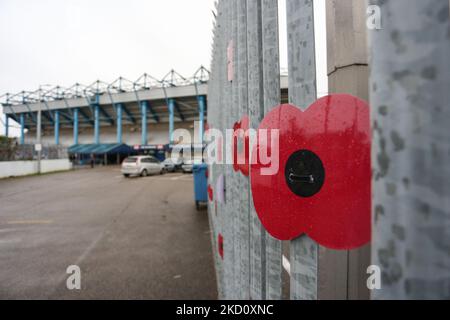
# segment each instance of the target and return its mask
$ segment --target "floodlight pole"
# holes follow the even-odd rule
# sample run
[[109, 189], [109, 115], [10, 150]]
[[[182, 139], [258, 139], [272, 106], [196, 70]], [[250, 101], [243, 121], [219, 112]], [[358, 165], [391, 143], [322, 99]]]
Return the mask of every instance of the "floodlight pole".
[[40, 106], [37, 115], [37, 159], [37, 164], [38, 162], [37, 168], [38, 174], [41, 174], [41, 156], [42, 146], [41, 142], [42, 138], [41, 129], [41, 117], [42, 113], [41, 108]]

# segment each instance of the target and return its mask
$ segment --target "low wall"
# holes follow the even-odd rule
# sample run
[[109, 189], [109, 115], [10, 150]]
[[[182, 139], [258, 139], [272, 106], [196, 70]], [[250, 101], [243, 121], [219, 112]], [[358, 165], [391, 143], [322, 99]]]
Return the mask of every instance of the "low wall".
[[[0, 162], [0, 178], [14, 177], [35, 174], [38, 172], [38, 161], [9, 161], [7, 162]], [[67, 159], [63, 159], [59, 160], [41, 160], [41, 173], [46, 173], [60, 171], [68, 170], [72, 169], [72, 163]]]

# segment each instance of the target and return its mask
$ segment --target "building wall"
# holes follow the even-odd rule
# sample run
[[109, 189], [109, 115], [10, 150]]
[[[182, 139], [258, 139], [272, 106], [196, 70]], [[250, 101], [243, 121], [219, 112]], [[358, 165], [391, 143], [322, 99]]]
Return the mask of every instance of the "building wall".
[[[152, 124], [147, 127], [149, 145], [160, 144], [169, 144], [169, 133], [168, 124], [164, 124]], [[141, 124], [136, 125], [124, 125], [122, 130], [123, 138], [123, 143], [130, 145], [141, 145]], [[117, 143], [117, 133], [115, 125], [100, 128], [100, 143]], [[79, 127], [79, 144], [90, 144], [94, 143], [94, 131], [93, 127]], [[60, 133], [60, 144], [64, 146], [72, 146], [74, 143], [72, 128], [61, 128]], [[54, 131], [52, 127], [48, 127], [42, 130], [42, 144], [47, 145], [55, 144]], [[194, 123], [192, 122], [175, 123], [175, 129], [187, 129], [193, 138], [194, 136]], [[36, 144], [36, 131], [33, 130], [25, 134], [25, 144]], [[186, 141], [186, 143], [190, 143], [193, 141]]]

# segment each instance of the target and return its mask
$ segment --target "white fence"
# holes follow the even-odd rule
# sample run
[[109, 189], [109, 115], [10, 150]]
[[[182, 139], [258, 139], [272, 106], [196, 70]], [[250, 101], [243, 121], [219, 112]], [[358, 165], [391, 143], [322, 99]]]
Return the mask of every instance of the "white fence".
[[[38, 161], [9, 161], [7, 162], [0, 162], [0, 178], [16, 177], [30, 175], [38, 173]], [[71, 162], [67, 159], [62, 159], [58, 160], [41, 160], [41, 173], [47, 173], [54, 172], [71, 170], [72, 166]]]

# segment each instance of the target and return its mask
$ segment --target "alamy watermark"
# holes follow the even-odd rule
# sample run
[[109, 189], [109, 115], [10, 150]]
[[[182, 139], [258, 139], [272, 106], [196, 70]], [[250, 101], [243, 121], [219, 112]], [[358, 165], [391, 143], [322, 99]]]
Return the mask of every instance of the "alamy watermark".
[[380, 6], [376, 5], [371, 5], [367, 7], [366, 14], [367, 16], [366, 25], [369, 30], [381, 30], [382, 28], [382, 15]]
[[372, 291], [373, 290], [380, 290], [381, 288], [381, 269], [378, 265], [372, 265], [367, 268], [367, 274], [371, 275], [368, 277], [367, 282], [367, 288]]
[[[252, 129], [227, 129], [223, 131], [216, 129], [210, 129], [205, 132], [204, 136], [204, 140], [207, 144], [206, 148], [199, 150], [193, 150], [190, 142], [194, 140], [194, 145], [198, 145], [196, 138], [196, 134], [193, 139], [191, 132], [186, 129], [176, 129], [173, 134], [173, 140], [179, 143], [172, 145], [171, 159], [176, 164], [180, 158], [189, 159], [193, 159], [194, 163], [200, 163], [204, 162], [210, 165], [217, 164], [260, 165], [260, 174], [269, 176], [278, 174], [279, 170], [280, 133], [278, 129], [262, 129], [258, 130]], [[199, 128], [199, 123], [195, 122], [194, 128]]]
[[72, 265], [67, 268], [66, 272], [69, 276], [66, 281], [66, 286], [68, 290], [81, 290], [81, 270], [79, 266], [75, 265]]

